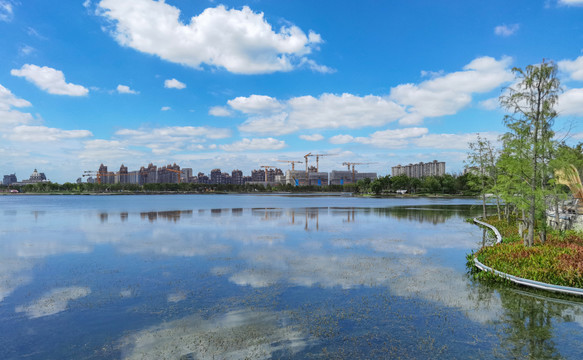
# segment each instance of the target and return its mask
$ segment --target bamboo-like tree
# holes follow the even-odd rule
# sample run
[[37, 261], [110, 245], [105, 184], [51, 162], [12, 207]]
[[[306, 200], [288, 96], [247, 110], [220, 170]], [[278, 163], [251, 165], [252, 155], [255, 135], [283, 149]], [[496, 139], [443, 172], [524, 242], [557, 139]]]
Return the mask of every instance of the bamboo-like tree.
[[[524, 245], [532, 246], [534, 242], [535, 223], [537, 219], [543, 220], [545, 204], [544, 200], [546, 185], [551, 172], [548, 166], [553, 147], [557, 145], [552, 141], [553, 135], [552, 126], [557, 115], [555, 108], [560, 90], [560, 83], [557, 77], [557, 66], [552, 62], [543, 61], [541, 64], [528, 66], [523, 70], [519, 68], [512, 69], [516, 76], [516, 83], [508, 88], [506, 93], [500, 97], [501, 106], [512, 113], [504, 117], [504, 122], [510, 131], [506, 135], [509, 145], [519, 138], [523, 147], [522, 154], [527, 158], [521, 158], [520, 162], [528, 159], [528, 168], [524, 168], [524, 162], [519, 165], [524, 180], [528, 186], [526, 197], [527, 212], [526, 221], [528, 232]], [[512, 158], [508, 158], [512, 170]]]

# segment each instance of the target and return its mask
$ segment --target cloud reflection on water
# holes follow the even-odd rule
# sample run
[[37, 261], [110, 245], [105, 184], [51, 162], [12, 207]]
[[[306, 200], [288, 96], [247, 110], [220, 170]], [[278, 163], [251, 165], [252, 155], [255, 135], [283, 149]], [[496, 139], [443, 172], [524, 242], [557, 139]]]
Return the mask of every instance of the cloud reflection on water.
[[246, 311], [231, 311], [215, 318], [205, 319], [198, 316], [191, 316], [161, 324], [135, 333], [124, 338], [123, 343], [123, 358], [128, 360], [139, 359], [246, 359], [271, 359], [275, 354], [296, 353], [305, 349], [311, 342], [306, 335], [297, 327], [290, 325], [285, 313]]
[[56, 314], [66, 310], [70, 301], [84, 297], [90, 294], [91, 290], [86, 287], [68, 287], [64, 288], [55, 288], [46, 293], [40, 298], [27, 305], [19, 306], [16, 307], [16, 312], [24, 312], [28, 317], [32, 319]]

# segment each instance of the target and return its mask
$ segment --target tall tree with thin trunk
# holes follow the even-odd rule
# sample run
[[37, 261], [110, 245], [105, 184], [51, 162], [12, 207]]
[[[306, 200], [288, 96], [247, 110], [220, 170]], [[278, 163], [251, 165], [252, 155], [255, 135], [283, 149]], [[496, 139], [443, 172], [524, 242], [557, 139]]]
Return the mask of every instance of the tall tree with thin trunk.
[[[482, 199], [483, 215], [484, 219], [486, 216], [486, 194], [491, 190], [494, 184], [492, 175], [494, 174], [495, 160], [494, 156], [495, 151], [491, 142], [477, 134], [477, 138], [475, 142], [469, 143], [470, 153], [468, 153], [467, 162], [470, 167], [470, 171], [472, 174], [472, 181], [474, 186], [480, 189], [480, 194]], [[498, 215], [500, 218], [500, 214], [498, 211]]]
[[545, 179], [548, 175], [547, 157], [552, 151], [553, 143], [552, 138], [554, 134], [551, 129], [557, 114], [555, 108], [560, 90], [560, 83], [557, 77], [557, 66], [552, 62], [543, 61], [541, 64], [528, 66], [523, 70], [519, 68], [513, 68], [517, 82], [506, 90], [508, 91], [500, 97], [501, 106], [513, 114], [504, 117], [506, 126], [513, 131], [521, 135], [527, 135], [527, 142], [530, 168], [524, 179], [530, 188], [527, 194], [528, 206], [527, 226], [528, 232], [526, 243], [531, 247], [534, 243], [534, 235], [537, 213], [541, 215], [541, 208], [544, 209], [544, 189]]

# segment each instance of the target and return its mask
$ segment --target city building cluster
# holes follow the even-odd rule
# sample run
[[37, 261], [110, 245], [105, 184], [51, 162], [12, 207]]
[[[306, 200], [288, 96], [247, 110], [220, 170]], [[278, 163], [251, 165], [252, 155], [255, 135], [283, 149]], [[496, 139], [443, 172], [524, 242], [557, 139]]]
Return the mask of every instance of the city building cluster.
[[[355, 170], [355, 165], [365, 165], [370, 163], [342, 163], [348, 166], [347, 170], [334, 170], [329, 173], [319, 171], [317, 161], [315, 166], [306, 166], [305, 170], [296, 170], [293, 166], [301, 161], [294, 161], [280, 160], [291, 164], [291, 169], [284, 172], [283, 170], [274, 166], [260, 166], [261, 169], [252, 170], [249, 175], [244, 175], [242, 171], [237, 169], [227, 172], [223, 172], [218, 168], [211, 170], [208, 175], [202, 172], [194, 173], [192, 168], [182, 168], [176, 164], [159, 167], [151, 163], [147, 167], [142, 166], [139, 170], [129, 171], [127, 166], [121, 165], [118, 172], [109, 171], [107, 166], [101, 164], [97, 171], [85, 171], [82, 177], [87, 177], [87, 183], [112, 184], [133, 184], [142, 185], [152, 183], [187, 183], [210, 184], [230, 184], [234, 185], [255, 184], [272, 185], [287, 184], [295, 186], [304, 185], [314, 185], [318, 186], [351, 184], [363, 179], [377, 179], [377, 172], [359, 172]], [[414, 178], [421, 178], [427, 176], [441, 176], [445, 174], [445, 162], [434, 161], [426, 163], [410, 164], [405, 166], [399, 165], [392, 167], [392, 176], [404, 175]], [[44, 173], [40, 173], [35, 169], [28, 179], [19, 182], [15, 174], [4, 175], [2, 185], [7, 186], [17, 186], [45, 182], [49, 182]], [[78, 178], [77, 182], [82, 182], [82, 178]]]
[[425, 163], [421, 162], [416, 164], [411, 164], [403, 166], [399, 164], [399, 165], [392, 167], [391, 176], [405, 175], [412, 178], [420, 178], [428, 176], [441, 176], [445, 175], [445, 162], [438, 162], [436, 159], [432, 162]]
[[373, 180], [377, 178], [377, 174], [373, 172], [361, 173], [353, 169], [347, 171], [335, 170], [330, 173], [318, 171], [317, 167], [311, 166], [306, 170], [288, 170], [284, 173], [282, 169], [271, 166], [262, 166], [263, 169], [252, 170], [251, 175], [244, 175], [242, 171], [238, 169], [233, 170], [229, 173], [223, 172], [218, 168], [211, 170], [209, 175], [199, 172], [195, 175], [192, 168], [181, 168], [176, 164], [159, 167], [151, 163], [146, 167], [142, 167], [138, 170], [130, 171], [122, 164], [117, 172], [110, 172], [107, 166], [102, 164], [97, 171], [86, 171], [83, 176], [88, 177], [87, 182], [93, 183], [110, 184], [120, 183], [125, 184], [172, 183], [224, 184], [242, 185], [247, 184], [266, 184], [275, 185], [279, 184], [302, 185], [340, 185], [353, 183], [366, 178]]
[[18, 186], [45, 182], [49, 182], [46, 177], [44, 173], [39, 173], [36, 168], [27, 180], [23, 180], [19, 182], [15, 174], [4, 175], [2, 184], [6, 186]]

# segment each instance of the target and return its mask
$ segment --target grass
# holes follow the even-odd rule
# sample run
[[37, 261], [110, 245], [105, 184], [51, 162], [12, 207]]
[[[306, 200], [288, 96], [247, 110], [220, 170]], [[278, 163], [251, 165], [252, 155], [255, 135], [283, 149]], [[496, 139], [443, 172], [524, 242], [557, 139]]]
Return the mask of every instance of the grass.
[[[519, 235], [516, 223], [498, 219], [494, 217], [485, 221], [498, 228], [503, 238], [502, 243], [480, 249], [477, 253], [473, 254], [472, 257], [477, 257], [480, 262], [494, 269], [522, 278], [558, 285], [583, 288], [583, 232], [567, 231], [562, 233], [553, 230], [548, 233], [546, 242], [542, 245], [539, 240], [535, 240], [535, 245], [531, 247], [525, 247]], [[474, 276], [492, 279], [492, 277], [478, 271]]]

